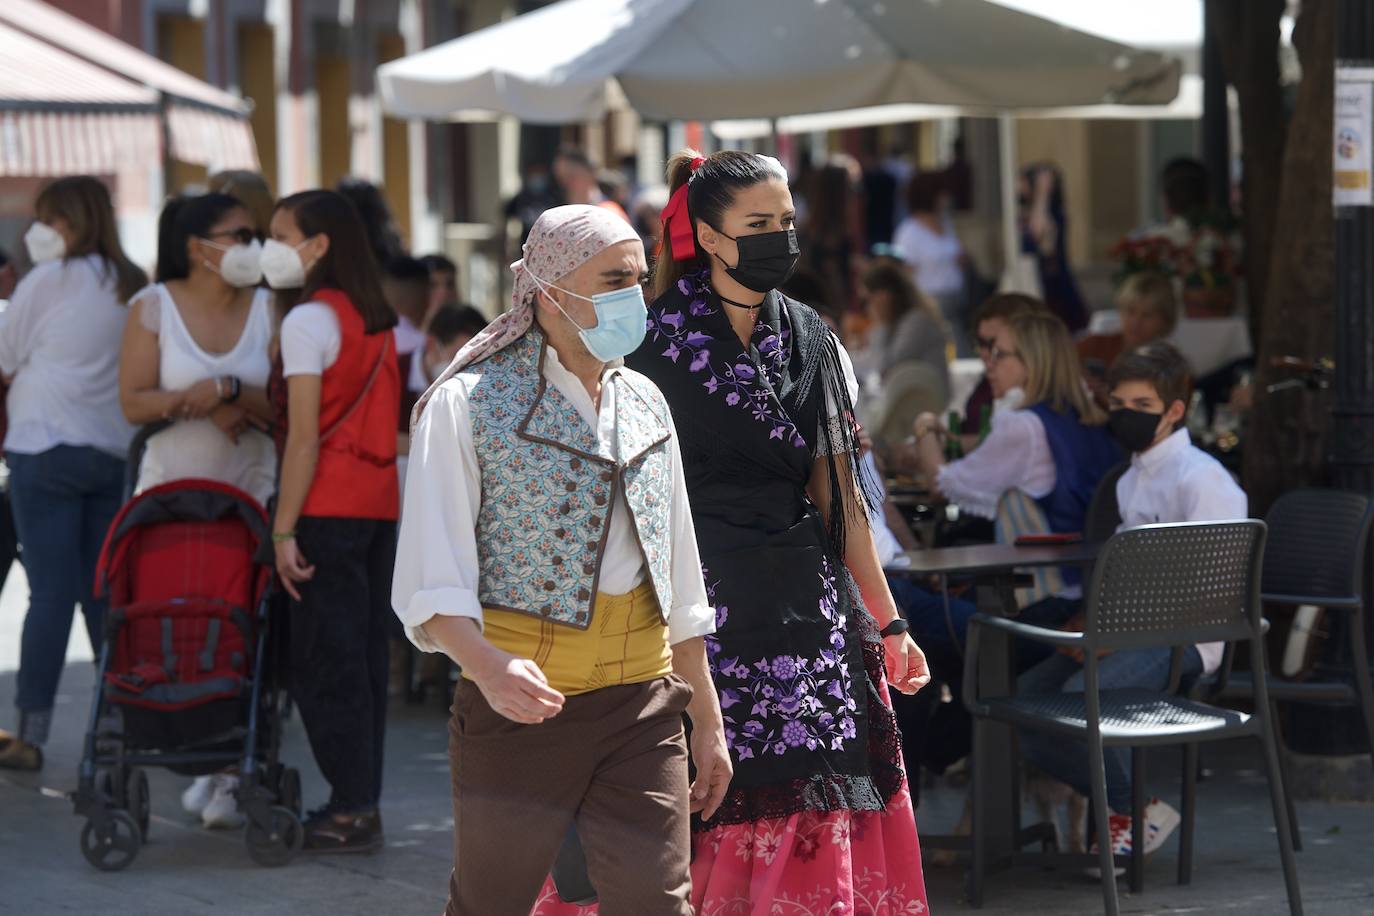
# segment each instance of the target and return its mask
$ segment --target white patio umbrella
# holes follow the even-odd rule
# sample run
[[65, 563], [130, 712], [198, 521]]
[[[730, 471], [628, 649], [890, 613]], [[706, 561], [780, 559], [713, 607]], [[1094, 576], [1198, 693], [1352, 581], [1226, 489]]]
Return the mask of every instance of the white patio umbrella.
[[[768, 119], [742, 119], [713, 121], [709, 126], [710, 132], [723, 141], [755, 140], [767, 137], [774, 133], [795, 135], [818, 132], [963, 117], [986, 117], [988, 111], [959, 106], [909, 104], [881, 106]], [[1140, 105], [1104, 104], [1016, 110], [1013, 116], [1018, 120], [1065, 119], [1100, 120], [1197, 120], [1201, 118], [1203, 85], [1201, 76], [1183, 74], [1177, 98], [1165, 105]]]
[[1139, 50], [984, 0], [564, 0], [384, 65], [377, 70], [383, 106], [392, 116], [463, 121], [507, 113], [529, 123], [567, 123], [599, 118], [618, 91], [648, 120], [710, 120], [780, 117], [899, 105], [953, 106], [1002, 116], [1003, 243], [1009, 258], [1018, 249], [1014, 205], [1014, 155], [1011, 111], [1110, 104], [1165, 105], [1178, 95], [1181, 62], [1156, 52]]
[[384, 106], [392, 116], [461, 120], [483, 112], [509, 114], [529, 123], [567, 123], [599, 117], [605, 110], [612, 80], [641, 115], [649, 120], [767, 118], [894, 104], [940, 104], [999, 111], [1106, 103], [1165, 104], [1176, 95], [1180, 68], [1175, 59], [1086, 34], [983, 0], [565, 0], [381, 66], [377, 72]]

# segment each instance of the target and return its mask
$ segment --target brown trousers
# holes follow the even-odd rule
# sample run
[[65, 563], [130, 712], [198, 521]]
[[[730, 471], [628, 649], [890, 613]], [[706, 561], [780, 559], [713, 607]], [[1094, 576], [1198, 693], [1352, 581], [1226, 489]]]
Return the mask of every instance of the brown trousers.
[[690, 841], [687, 754], [681, 718], [692, 692], [684, 680], [672, 675], [640, 684], [607, 687], [568, 698], [560, 714], [538, 725], [519, 725], [493, 711], [477, 687], [464, 679], [458, 686], [450, 726], [450, 758], [453, 790], [455, 849], [447, 916], [528, 916], [571, 823], [574, 819], [586, 853], [589, 879], [598, 892], [601, 916], [690, 916]]

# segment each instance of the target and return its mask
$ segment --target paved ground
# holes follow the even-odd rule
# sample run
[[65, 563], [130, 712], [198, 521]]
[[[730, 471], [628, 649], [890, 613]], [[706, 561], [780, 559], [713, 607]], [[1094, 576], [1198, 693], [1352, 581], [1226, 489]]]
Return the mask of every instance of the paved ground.
[[[385, 851], [367, 858], [302, 859], [283, 869], [262, 869], [250, 862], [238, 832], [208, 833], [187, 820], [177, 802], [185, 779], [159, 770], [151, 773], [155, 808], [150, 843], [127, 872], [103, 875], [89, 867], [78, 850], [80, 824], [63, 795], [75, 787], [80, 731], [93, 679], [88, 650], [76, 639], [69, 660], [47, 769], [39, 775], [0, 774], [0, 873], [8, 878], [0, 898], [0, 913], [33, 914], [98, 913], [113, 916], [199, 916], [203, 914], [282, 914], [320, 916], [439, 914], [443, 908], [451, 847], [444, 718], [437, 701], [421, 707], [394, 706], [390, 729], [384, 815], [389, 841]], [[1196, 873], [1190, 889], [1173, 885], [1173, 841], [1150, 864], [1145, 895], [1123, 898], [1123, 913], [1239, 913], [1248, 916], [1287, 912], [1265, 790], [1251, 748], [1237, 743], [1207, 758], [1214, 775], [1201, 786]], [[1307, 913], [1319, 916], [1374, 913], [1374, 869], [1369, 868], [1374, 807], [1303, 803], [1298, 807], [1308, 849], [1299, 857]], [[1093, 881], [1065, 872], [1019, 870], [998, 875], [989, 884], [987, 914], [1076, 914], [1100, 912], [1100, 897]], [[19, 573], [0, 596], [0, 726], [13, 728], [14, 666], [26, 591]], [[924, 831], [944, 831], [957, 817], [963, 800], [959, 790], [939, 785], [927, 791], [919, 816]], [[927, 874], [934, 914], [964, 911], [959, 868], [929, 868]], [[288, 729], [287, 758], [303, 769], [307, 804], [320, 802], [325, 790], [311, 763], [298, 722]], [[1172, 776], [1176, 757], [1160, 754], [1152, 772]], [[1176, 795], [1176, 786], [1166, 777], [1154, 789], [1164, 797]]]

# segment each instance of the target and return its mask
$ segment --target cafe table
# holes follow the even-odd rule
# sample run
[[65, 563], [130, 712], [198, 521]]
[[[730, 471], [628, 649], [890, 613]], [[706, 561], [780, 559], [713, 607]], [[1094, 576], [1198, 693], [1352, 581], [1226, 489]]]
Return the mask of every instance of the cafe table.
[[[1015, 596], [1018, 577], [1037, 568], [1072, 566], [1089, 569], [1102, 547], [1097, 542], [1047, 546], [1017, 546], [1009, 544], [984, 544], [905, 552], [885, 572], [924, 579], [932, 577], [974, 579], [977, 609], [981, 612], [1014, 618], [1018, 612]], [[1010, 861], [1013, 855], [1034, 842], [1046, 847], [1056, 839], [1052, 823], [1021, 827], [1021, 803], [1014, 729], [999, 727], [990, 729], [986, 760], [980, 760], [977, 785], [970, 788], [988, 801], [989, 861], [993, 865]], [[979, 689], [984, 697], [1011, 694], [1016, 677], [1012, 639], [1000, 631], [985, 627], [979, 636]], [[922, 835], [922, 847], [968, 851], [971, 847], [968, 837]], [[962, 697], [960, 685], [950, 685], [956, 697]]]

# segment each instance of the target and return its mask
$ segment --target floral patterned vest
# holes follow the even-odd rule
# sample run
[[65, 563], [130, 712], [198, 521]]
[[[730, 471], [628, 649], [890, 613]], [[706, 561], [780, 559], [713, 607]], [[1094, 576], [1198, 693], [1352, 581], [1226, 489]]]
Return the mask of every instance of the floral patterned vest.
[[657, 388], [640, 374], [623, 368], [611, 370], [616, 378], [615, 419], [622, 461], [616, 462], [569, 400], [542, 375], [546, 339], [536, 328], [469, 371], [482, 376], [470, 391], [469, 407], [474, 445], [481, 468], [481, 506], [478, 514], [479, 598], [484, 607], [519, 612], [583, 630], [590, 626], [612, 507], [623, 492], [626, 498], [649, 575], [665, 619], [672, 605], [671, 564], [672, 445], [669, 409]]

